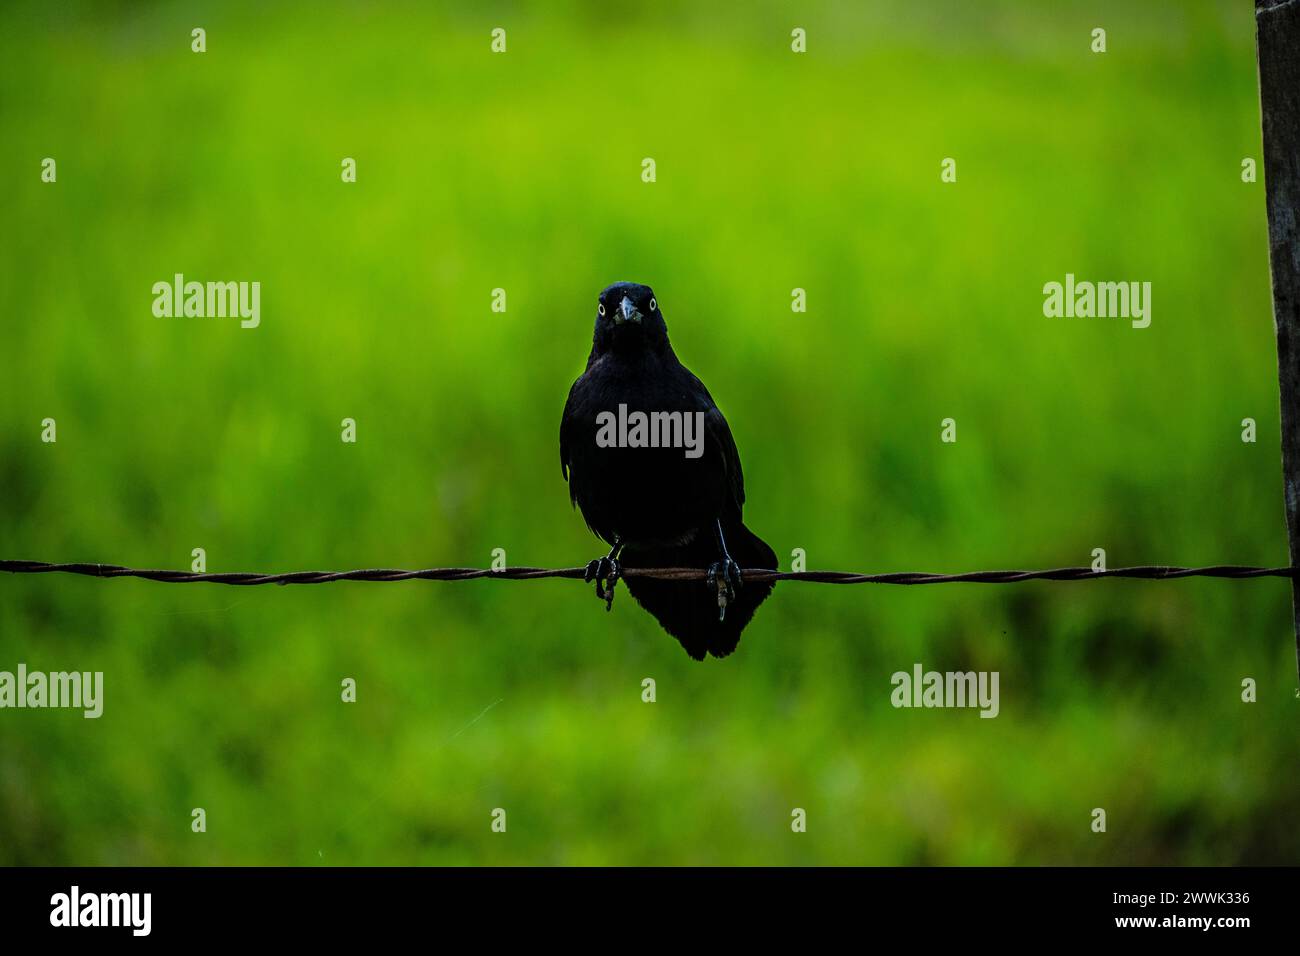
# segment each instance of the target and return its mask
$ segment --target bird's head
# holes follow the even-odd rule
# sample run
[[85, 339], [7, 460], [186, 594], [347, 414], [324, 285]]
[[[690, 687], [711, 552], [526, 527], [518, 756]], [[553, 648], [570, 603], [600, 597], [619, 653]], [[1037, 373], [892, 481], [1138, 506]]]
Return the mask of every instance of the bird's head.
[[609, 286], [599, 294], [594, 339], [597, 349], [601, 351], [612, 349], [631, 351], [644, 348], [657, 348], [667, 343], [666, 325], [654, 292], [649, 286], [630, 282], [619, 282]]

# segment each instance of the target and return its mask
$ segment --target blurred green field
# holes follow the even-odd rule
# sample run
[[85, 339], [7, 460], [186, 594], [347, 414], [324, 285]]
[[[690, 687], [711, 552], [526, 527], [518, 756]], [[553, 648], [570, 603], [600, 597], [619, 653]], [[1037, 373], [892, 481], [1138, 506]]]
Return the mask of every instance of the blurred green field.
[[[604, 550], [569, 506], [556, 452], [560, 409], [587, 356], [597, 291], [620, 278], [655, 286], [679, 357], [704, 379], [730, 421], [747, 471], [747, 520], [783, 557], [802, 547], [813, 569], [949, 571], [1086, 564], [1101, 546], [1112, 564], [1286, 563], [1263, 184], [1241, 182], [1240, 160], [1261, 155], [1249, 3], [591, 3], [370, 6], [362, 4], [4, 4], [0, 23], [0, 557], [186, 568], [200, 546], [212, 571], [487, 565], [496, 547], [515, 565], [574, 566]], [[623, 594], [610, 615], [575, 582], [354, 584], [258, 589], [10, 575], [0, 577], [0, 668], [104, 670], [105, 714], [97, 722], [61, 710], [0, 710], [0, 864], [983, 864], [1300, 863], [1296, 677], [1288, 587], [1278, 580], [843, 588], [782, 584], [730, 659], [696, 664]], [[891, 708], [889, 675], [914, 665], [1001, 672], [1001, 714]], [[1152, 324], [1043, 318], [1041, 286], [1065, 276], [1153, 282]], [[150, 286], [174, 275], [262, 282], [262, 323], [153, 317]], [[790, 53], [792, 27], [808, 30], [808, 54]], [[1094, 26], [1108, 29], [1108, 53], [1089, 52]], [[958, 182], [940, 184], [939, 162], [956, 157]], [[1108, 810], [1108, 833], [1090, 832], [1092, 807]], [[340, 182], [341, 158], [357, 158], [358, 182]], [[807, 809], [808, 833], [791, 833], [791, 808]], [[938, 441], [943, 418], [957, 419], [957, 444]], [[790, 312], [792, 288], [807, 289], [808, 313]], [[1258, 703], [1241, 703], [1242, 678], [1258, 680]], [[342, 678], [358, 681], [357, 703], [339, 702]], [[508, 30], [508, 53], [488, 49], [495, 26]], [[340, 442], [342, 418], [356, 418], [358, 443]], [[190, 832], [191, 808], [206, 808], [207, 833]], [[189, 51], [193, 27], [207, 29], [207, 53]], [[57, 419], [58, 443], [40, 442], [43, 418]], [[45, 156], [57, 158], [57, 184], [39, 180]], [[490, 832], [494, 807], [508, 810], [508, 832]], [[1258, 442], [1240, 441], [1244, 417], [1258, 420]], [[504, 315], [488, 308], [495, 287], [508, 290]], [[657, 160], [657, 183], [640, 181], [645, 156]], [[643, 678], [657, 680], [657, 703], [641, 702]]]

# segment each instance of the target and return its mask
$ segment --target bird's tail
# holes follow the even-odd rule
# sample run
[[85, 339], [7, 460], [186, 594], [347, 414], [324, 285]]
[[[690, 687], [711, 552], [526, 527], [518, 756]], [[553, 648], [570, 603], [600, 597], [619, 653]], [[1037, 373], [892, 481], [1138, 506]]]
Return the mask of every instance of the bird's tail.
[[[657, 619], [663, 628], [678, 640], [693, 659], [703, 660], [707, 652], [720, 658], [732, 653], [738, 645], [742, 631], [774, 587], [774, 581], [743, 583], [727, 606], [724, 620], [719, 621], [716, 592], [708, 589], [702, 581], [676, 582], [642, 578], [624, 578], [628, 590], [640, 605]], [[665, 567], [707, 567], [720, 558], [712, 536], [705, 534], [685, 546], [624, 551], [621, 563], [625, 569]], [[738, 521], [734, 526], [723, 529], [729, 555], [741, 568], [778, 569], [776, 554], [765, 542]]]

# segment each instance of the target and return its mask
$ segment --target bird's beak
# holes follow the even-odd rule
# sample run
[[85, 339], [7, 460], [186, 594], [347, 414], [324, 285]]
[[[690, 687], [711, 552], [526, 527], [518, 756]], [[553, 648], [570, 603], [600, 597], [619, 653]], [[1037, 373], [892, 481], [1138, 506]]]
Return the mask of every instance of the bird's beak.
[[615, 324], [620, 325], [626, 322], [635, 322], [640, 324], [642, 319], [642, 314], [636, 307], [629, 298], [625, 296], [622, 300], [615, 315]]

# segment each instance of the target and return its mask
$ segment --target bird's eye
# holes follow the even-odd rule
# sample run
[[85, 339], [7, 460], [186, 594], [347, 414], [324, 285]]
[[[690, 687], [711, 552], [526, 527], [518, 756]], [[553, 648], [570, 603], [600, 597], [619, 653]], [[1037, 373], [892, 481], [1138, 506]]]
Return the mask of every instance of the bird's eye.
[[604, 305], [601, 302], [598, 306], [598, 316], [604, 317], [606, 313], [606, 310]]
[[651, 312], [657, 310], [657, 303], [656, 298], [652, 297], [649, 303], [649, 308]]

